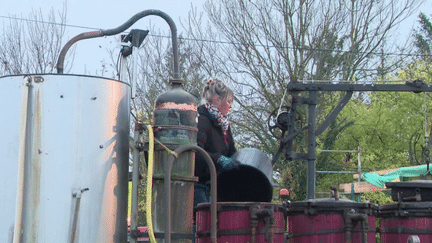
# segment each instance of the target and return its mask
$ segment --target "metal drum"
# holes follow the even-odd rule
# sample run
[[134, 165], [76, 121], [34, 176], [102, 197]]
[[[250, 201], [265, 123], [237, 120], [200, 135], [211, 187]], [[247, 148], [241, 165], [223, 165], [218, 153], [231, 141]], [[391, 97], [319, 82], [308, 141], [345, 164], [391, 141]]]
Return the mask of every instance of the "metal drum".
[[387, 182], [385, 187], [391, 188], [392, 194], [392, 199], [398, 203], [380, 206], [378, 215], [380, 219], [380, 234], [381, 242], [385, 243], [388, 242], [407, 242], [410, 237], [414, 237], [420, 240], [420, 242], [432, 242], [432, 199], [431, 195], [432, 189], [432, 180], [415, 180], [407, 182]]
[[239, 167], [231, 171], [220, 173], [218, 176], [218, 202], [270, 202], [273, 196], [272, 177], [273, 168], [272, 167], [271, 161], [268, 156], [258, 149], [252, 148], [245, 148], [233, 154], [232, 158], [240, 162]]
[[381, 243], [385, 243], [406, 242], [410, 236], [418, 236], [421, 242], [432, 242], [432, 202], [402, 202], [393, 204], [379, 206], [379, 213], [380, 235]]
[[110, 242], [127, 242], [127, 200], [128, 184], [130, 89], [129, 85], [118, 81], [86, 76], [46, 74], [48, 75], [33, 75], [0, 77], [0, 126], [1, 130], [0, 151], [1, 160], [0, 185], [2, 192], [0, 199], [0, 242]]
[[[224, 202], [218, 203], [218, 235], [217, 242], [248, 242], [252, 243], [269, 242], [284, 242], [285, 220], [285, 209], [282, 204], [272, 203], [255, 203], [251, 202], [247, 203], [233, 202], [234, 203]], [[211, 225], [210, 210], [210, 203], [203, 203], [198, 205], [196, 209], [197, 243], [211, 243], [210, 232]]]
[[288, 232], [289, 242], [301, 243], [320, 242], [332, 242], [337, 243], [342, 242], [359, 243], [363, 242], [376, 243], [376, 221], [377, 205], [369, 203], [358, 203], [348, 200], [335, 200], [333, 197], [328, 199], [316, 199], [298, 202], [292, 202], [287, 213], [288, 217]]

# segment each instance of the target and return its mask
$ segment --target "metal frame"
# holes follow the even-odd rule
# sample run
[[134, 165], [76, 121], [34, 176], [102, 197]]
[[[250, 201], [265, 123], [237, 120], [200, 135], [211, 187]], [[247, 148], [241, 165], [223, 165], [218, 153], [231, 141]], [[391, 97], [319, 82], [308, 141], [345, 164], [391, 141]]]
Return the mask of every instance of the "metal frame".
[[[291, 95], [291, 103], [287, 134], [281, 141], [281, 148], [286, 148], [286, 159], [290, 160], [301, 159], [308, 160], [307, 199], [314, 199], [316, 187], [316, 136], [320, 135], [336, 118], [340, 112], [345, 106], [352, 96], [352, 92], [365, 91], [389, 91], [412, 92], [416, 93], [425, 92], [432, 92], [432, 87], [418, 79], [414, 81], [408, 81], [403, 84], [366, 84], [344, 83], [310, 83], [290, 82], [287, 86], [287, 90]], [[345, 95], [339, 102], [322, 124], [317, 129], [316, 120], [316, 110], [317, 100], [316, 96], [318, 91], [346, 91]], [[300, 134], [299, 130], [304, 130], [308, 130], [308, 153], [297, 153], [292, 150], [294, 137]], [[294, 126], [295, 122], [295, 116], [298, 105], [308, 105], [308, 123], [306, 126], [296, 130]], [[299, 92], [309, 91], [309, 95], [307, 98], [299, 96]]]

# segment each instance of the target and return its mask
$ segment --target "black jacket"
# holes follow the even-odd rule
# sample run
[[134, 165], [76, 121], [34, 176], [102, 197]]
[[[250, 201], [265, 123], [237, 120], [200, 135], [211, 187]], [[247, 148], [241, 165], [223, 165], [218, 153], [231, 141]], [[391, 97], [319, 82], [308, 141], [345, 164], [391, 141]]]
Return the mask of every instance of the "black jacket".
[[[231, 157], [236, 151], [230, 127], [229, 126], [227, 137], [228, 146], [225, 142], [223, 133], [222, 128], [218, 123], [216, 117], [210, 114], [206, 107], [202, 105], [198, 107], [198, 124], [197, 145], [204, 149], [210, 156], [215, 164], [218, 171], [220, 169], [216, 162], [222, 154], [223, 156]], [[195, 175], [199, 177], [199, 183], [205, 183], [210, 180], [210, 175], [208, 167], [202, 156], [198, 153], [196, 153], [195, 168]]]

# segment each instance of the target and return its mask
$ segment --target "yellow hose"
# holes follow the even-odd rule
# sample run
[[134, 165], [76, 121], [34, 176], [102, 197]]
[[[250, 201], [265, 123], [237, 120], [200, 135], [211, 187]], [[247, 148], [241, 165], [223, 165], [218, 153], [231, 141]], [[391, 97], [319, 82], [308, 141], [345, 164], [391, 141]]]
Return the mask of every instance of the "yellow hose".
[[150, 238], [150, 242], [153, 243], [157, 243], [154, 235], [154, 231], [152, 221], [152, 179], [153, 175], [154, 153], [154, 137], [153, 130], [151, 125], [147, 125], [147, 128], [149, 136], [149, 145], [148, 164], [147, 183], [147, 187], [146, 192], [147, 190], [146, 201], [146, 217], [148, 228], [148, 233]]

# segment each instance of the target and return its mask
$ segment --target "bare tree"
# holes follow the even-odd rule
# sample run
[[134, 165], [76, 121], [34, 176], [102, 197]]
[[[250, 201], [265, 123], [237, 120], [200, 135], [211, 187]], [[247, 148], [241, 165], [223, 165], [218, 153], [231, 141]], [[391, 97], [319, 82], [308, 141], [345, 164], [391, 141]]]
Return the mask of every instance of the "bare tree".
[[[311, 0], [292, 1], [284, 0], [207, 0], [205, 6], [207, 16], [193, 9], [183, 26], [186, 30], [180, 39], [180, 58], [182, 75], [187, 81], [187, 89], [197, 88], [201, 90], [205, 78], [213, 76], [219, 77], [229, 83], [236, 93], [236, 104], [232, 117], [239, 147], [254, 146], [274, 155], [278, 147], [278, 140], [268, 131], [267, 120], [270, 114], [282, 105], [289, 105], [288, 97], [285, 93], [287, 83], [291, 81], [330, 80], [373, 81], [376, 77], [392, 71], [400, 61], [396, 56], [382, 61], [385, 54], [396, 51], [398, 46], [390, 43], [392, 32], [398, 24], [413, 13], [422, 1], [407, 1], [341, 0], [337, 1]], [[171, 72], [171, 50], [169, 39], [157, 38], [163, 34], [151, 30], [141, 49], [138, 96], [135, 100], [137, 112], [141, 119], [150, 120], [156, 97], [166, 89]], [[305, 173], [305, 164], [298, 161], [287, 161], [279, 160], [276, 169], [288, 181], [293, 192], [301, 192]], [[321, 103], [318, 107], [318, 121], [323, 120], [332, 107]], [[297, 153], [305, 150], [305, 135], [301, 135], [295, 140]], [[299, 108], [298, 126], [304, 125], [306, 118], [305, 112]], [[328, 101], [338, 100], [338, 95], [321, 94], [320, 99]], [[208, 25], [204, 20], [205, 16], [209, 18]], [[343, 125], [340, 120], [338, 125]]]
[[41, 10], [37, 11], [32, 11], [27, 18], [19, 18], [15, 16], [11, 16], [8, 23], [4, 25], [2, 34], [0, 37], [0, 59], [2, 66], [0, 70], [0, 75], [22, 74], [29, 73], [51, 73], [55, 71], [56, 62], [62, 46], [62, 42], [65, 35], [66, 9], [66, 4], [61, 11], [55, 12], [52, 8], [45, 18]]
[[[137, 95], [133, 102], [133, 109], [138, 119], [149, 122], [151, 122], [154, 107], [154, 103], [159, 95], [164, 92], [169, 88], [169, 79], [173, 77], [173, 59], [171, 37], [167, 34], [157, 30], [151, 26], [150, 32], [138, 50], [138, 68], [134, 75], [137, 75]], [[179, 43], [179, 58], [181, 77], [185, 82], [184, 90], [192, 93], [197, 96], [197, 100], [199, 103], [199, 94], [203, 87], [204, 79], [209, 76], [204, 75], [205, 71], [201, 70], [202, 66], [200, 56], [193, 48], [190, 44], [192, 42], [186, 41], [180, 36], [178, 37]], [[128, 58], [127, 72], [128, 76], [125, 81], [131, 80], [131, 59]], [[111, 57], [115, 55], [115, 52], [110, 52]], [[115, 60], [115, 58], [110, 59]]]
[[[186, 35], [191, 41], [200, 54], [202, 69], [225, 80], [230, 82], [236, 93], [236, 110], [233, 114], [235, 125], [235, 133], [241, 146], [255, 146], [275, 155], [279, 143], [268, 130], [266, 121], [272, 111], [276, 110], [282, 105], [288, 105], [288, 97], [285, 93], [287, 83], [291, 81], [326, 80], [362, 81], [366, 80], [371, 81], [378, 76], [392, 71], [401, 60], [394, 57], [383, 62], [382, 54], [394, 52], [398, 46], [390, 43], [391, 35], [400, 22], [412, 14], [423, 1], [404, 1], [344, 0], [335, 1], [313, 0], [290, 1], [286, 0], [206, 0], [205, 9], [210, 23], [205, 27], [200, 20], [200, 15], [192, 11], [188, 22], [184, 25], [189, 27]], [[283, 176], [282, 170], [290, 167], [290, 180], [293, 191], [299, 191], [300, 175], [305, 169], [304, 163], [283, 161], [279, 160], [277, 169]], [[332, 106], [318, 105], [318, 121], [323, 120]], [[297, 149], [300, 153], [304, 148], [305, 136], [297, 138]], [[332, 100], [339, 98], [322, 93], [319, 99]], [[299, 122], [304, 122], [305, 116], [300, 109]], [[199, 40], [212, 40], [205, 43]]]

